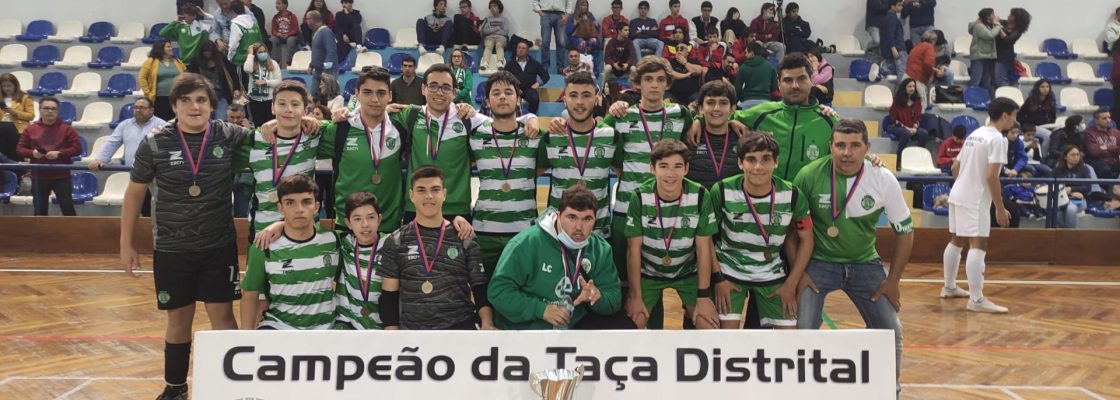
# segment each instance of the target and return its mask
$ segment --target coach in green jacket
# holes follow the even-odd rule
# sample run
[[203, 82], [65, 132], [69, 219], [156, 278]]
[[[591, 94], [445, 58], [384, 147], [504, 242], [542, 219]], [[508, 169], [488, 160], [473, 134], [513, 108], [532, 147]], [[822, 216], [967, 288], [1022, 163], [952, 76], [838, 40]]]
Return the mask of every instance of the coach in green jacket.
[[597, 202], [593, 192], [579, 184], [563, 191], [558, 210], [549, 210], [539, 219], [537, 224], [515, 236], [504, 249], [488, 287], [490, 302], [496, 311], [495, 324], [501, 330], [564, 329], [635, 329], [633, 322], [619, 312], [621, 308], [621, 287], [613, 261], [611, 248], [605, 239], [594, 232]]

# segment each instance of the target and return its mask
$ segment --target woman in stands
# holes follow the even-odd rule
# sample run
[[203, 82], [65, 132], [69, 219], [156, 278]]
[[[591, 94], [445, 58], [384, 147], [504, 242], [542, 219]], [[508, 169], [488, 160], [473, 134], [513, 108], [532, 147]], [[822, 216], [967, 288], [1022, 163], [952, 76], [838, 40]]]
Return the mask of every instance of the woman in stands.
[[305, 44], [310, 44], [311, 42], [313, 32], [307, 22], [306, 12], [317, 11], [322, 16], [324, 24], [329, 29], [333, 31], [335, 23], [334, 14], [328, 9], [324, 0], [313, 0], [308, 6], [300, 26], [303, 42]]
[[913, 140], [919, 147], [925, 147], [928, 139], [928, 132], [920, 127], [923, 108], [920, 95], [918, 94], [916, 81], [907, 77], [901, 83], [895, 94], [893, 103], [889, 111], [889, 125], [885, 130], [898, 140], [897, 157], [897, 167], [901, 169], [902, 152]]
[[997, 57], [996, 38], [1000, 35], [1002, 27], [993, 9], [984, 7], [979, 13], [979, 19], [969, 23], [968, 29], [972, 37], [969, 57], [971, 61], [969, 72], [970, 76], [969, 86], [979, 86], [985, 88], [994, 97], [995, 66]]
[[473, 79], [471, 70], [466, 60], [466, 46], [453, 49], [450, 58], [450, 63], [454, 82], [456, 86], [456, 93], [453, 101], [456, 103], [471, 104], [472, 100], [472, 96], [471, 92], [473, 83]]
[[1005, 24], [1000, 31], [996, 40], [996, 62], [995, 66], [994, 85], [997, 87], [1002, 86], [1006, 86], [1011, 84], [1008, 78], [1010, 72], [1014, 67], [1016, 56], [1014, 50], [1014, 45], [1028, 29], [1031, 21], [1031, 15], [1024, 8], [1012, 8]]
[[832, 103], [834, 95], [834, 67], [828, 63], [827, 59], [824, 57], [820, 48], [816, 46], [812, 46], [808, 52], [807, 57], [813, 70], [811, 77], [811, 81], [813, 85], [811, 92], [812, 97], [818, 100], [819, 104], [829, 105]]
[[731, 43], [735, 42], [737, 38], [741, 38], [746, 35], [746, 32], [748, 27], [746, 23], [741, 20], [741, 16], [739, 10], [735, 7], [730, 7], [727, 12], [725, 18], [720, 23], [720, 30], [726, 43]]
[[1075, 146], [1079, 148], [1084, 148], [1084, 140], [1083, 133], [1084, 129], [1083, 122], [1083, 117], [1079, 115], [1067, 117], [1064, 127], [1052, 133], [1047, 148], [1047, 164], [1056, 169], [1061, 158], [1059, 158], [1066, 146]]
[[[1058, 209], [1056, 226], [1060, 228], [1076, 228], [1078, 221], [1077, 217], [1079, 213], [1085, 210], [1087, 206], [1086, 200], [1091, 190], [1091, 184], [1075, 184], [1071, 185], [1063, 185], [1063, 189], [1068, 194], [1070, 202], [1064, 209]], [[1067, 144], [1062, 151], [1058, 164], [1054, 170], [1054, 177], [1060, 179], [1090, 179], [1095, 178], [1091, 169], [1084, 162], [1084, 153], [1076, 146]]]
[[938, 37], [934, 43], [935, 51], [935, 64], [937, 69], [943, 69], [944, 73], [941, 77], [935, 75], [931, 83], [941, 85], [952, 85], [954, 82], [954, 74], [950, 66], [952, 59], [952, 47], [945, 38], [943, 31], [935, 29], [931, 31]]
[[214, 108], [212, 119], [219, 120], [225, 120], [228, 107], [234, 100], [242, 97], [243, 89], [241, 81], [241, 74], [217, 47], [212, 41], [205, 41], [202, 45], [197, 56], [187, 68], [188, 72], [196, 73], [205, 77], [212, 85], [217, 95], [217, 103]]
[[242, 67], [243, 71], [248, 77], [248, 92], [250, 116], [256, 127], [260, 126], [274, 118], [272, 110], [273, 89], [281, 82], [282, 72], [278, 63], [269, 57], [268, 48], [262, 43], [255, 43], [249, 47], [249, 56]]
[[20, 87], [18, 78], [9, 73], [0, 74], [0, 153], [13, 160], [19, 159], [16, 149], [20, 136], [35, 117], [34, 108], [34, 103], [31, 97], [25, 94]]
[[[341, 93], [340, 87], [336, 77], [330, 74], [322, 73], [320, 79], [319, 92], [318, 96], [313, 100], [319, 104], [324, 105], [331, 111], [333, 111], [345, 108], [345, 101]], [[327, 117], [331, 116], [328, 112]]]
[[1056, 97], [1052, 91], [1052, 86], [1050, 81], [1046, 79], [1040, 79], [1034, 86], [1025, 101], [1016, 118], [1020, 124], [1030, 124], [1036, 126], [1036, 136], [1040, 138], [1045, 142], [1050, 141], [1051, 131], [1042, 126], [1055, 123], [1056, 119], [1057, 108]]
[[168, 97], [172, 85], [176, 78], [186, 70], [184, 64], [174, 55], [172, 45], [169, 41], [161, 40], [153, 45], [148, 57], [142, 65], [138, 77], [140, 87], [146, 97], [153, 102], [155, 116], [168, 121], [175, 117]]
[[577, 0], [574, 13], [568, 21], [566, 28], [566, 33], [572, 39], [568, 47], [577, 49], [582, 54], [594, 54], [601, 48], [601, 44], [599, 40], [599, 32], [595, 17], [589, 10], [589, 5], [587, 0]]

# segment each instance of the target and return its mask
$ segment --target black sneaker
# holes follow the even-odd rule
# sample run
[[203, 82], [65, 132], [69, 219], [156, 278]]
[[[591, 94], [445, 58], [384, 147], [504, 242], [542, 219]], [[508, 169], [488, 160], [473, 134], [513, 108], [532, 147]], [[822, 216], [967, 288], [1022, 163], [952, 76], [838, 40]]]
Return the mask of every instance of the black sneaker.
[[167, 385], [164, 390], [155, 400], [188, 400], [188, 388], [186, 384], [173, 386], [171, 385]]

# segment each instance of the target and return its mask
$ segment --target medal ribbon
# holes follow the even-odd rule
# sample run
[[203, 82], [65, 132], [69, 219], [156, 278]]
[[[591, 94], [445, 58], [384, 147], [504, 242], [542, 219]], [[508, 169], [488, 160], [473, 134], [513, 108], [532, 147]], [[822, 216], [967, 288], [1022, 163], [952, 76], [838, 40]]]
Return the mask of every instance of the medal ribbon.
[[566, 277], [570, 280], [573, 287], [578, 287], [577, 282], [582, 270], [580, 263], [583, 261], [583, 249], [579, 250], [576, 255], [575, 262], [574, 271], [569, 272], [569, 265], [567, 255], [567, 251], [561, 243], [560, 247], [565, 274]]
[[367, 137], [367, 140], [370, 146], [370, 151], [373, 167], [375, 171], [378, 169], [384, 149], [386, 133], [386, 120], [383, 116], [380, 126], [380, 133], [379, 144], [376, 152], [373, 145], [373, 138], [372, 133], [363, 119], [359, 117], [362, 123], [364, 131]]
[[431, 115], [425, 111], [426, 125], [429, 131], [427, 137], [427, 151], [430, 159], [433, 161], [437, 160], [440, 145], [450, 116], [451, 110], [447, 110], [443, 118], [443, 122], [440, 126], [438, 138], [437, 142], [433, 148], [432, 140], [432, 135], [430, 131], [431, 127]]
[[838, 208], [836, 195], [837, 191], [836, 182], [836, 169], [834, 164], [831, 169], [830, 182], [831, 212], [832, 220], [834, 221], [839, 218], [840, 215], [850, 201], [853, 193], [855, 192], [862, 179], [864, 169], [862, 166], [858, 172], [852, 185], [851, 189], [847, 191], [842, 206]]
[[589, 133], [582, 161], [580, 160], [579, 155], [576, 149], [576, 145], [574, 139], [574, 132], [570, 125], [567, 128], [567, 132], [572, 156], [582, 179], [584, 176], [594, 138], [595, 129], [593, 128]]
[[766, 226], [767, 225], [773, 224], [776, 195], [776, 187], [771, 179], [770, 192], [770, 208], [768, 224], [764, 225], [758, 212], [752, 201], [752, 197], [746, 189], [746, 182], [744, 182], [744, 187], [743, 192], [751, 212], [752, 216], [759, 228], [762, 236], [767, 246], [770, 246], [770, 235]]
[[380, 237], [379, 235], [378, 237], [372, 245], [365, 279], [363, 279], [362, 272], [362, 268], [360, 254], [361, 245], [357, 243], [355, 238], [355, 251], [354, 255], [356, 276], [359, 280], [359, 289], [364, 302], [368, 302], [372, 280], [373, 270], [373, 265], [379, 243]]
[[[668, 235], [665, 235], [665, 229], [661, 209], [662, 209], [660, 197], [657, 193], [655, 184], [654, 196], [655, 208], [660, 228], [663, 236], [662, 240], [664, 243], [666, 251], [666, 256], [669, 253], [674, 232], [677, 224], [675, 223], [670, 227]], [[676, 219], [679, 215], [681, 208], [683, 208], [683, 201], [686, 193], [683, 187], [673, 218]]]
[[197, 177], [201, 166], [205, 157], [208, 140], [211, 131], [211, 127], [210, 123], [207, 123], [207, 127], [203, 137], [199, 152], [199, 156], [197, 162], [195, 160], [185, 139], [185, 137], [177, 122], [176, 129], [179, 135], [181, 147], [186, 156], [186, 158], [191, 170], [192, 182], [197, 183]]
[[[419, 229], [418, 223], [414, 221], [413, 224], [414, 228], [414, 232], [419, 243], [419, 250], [421, 253], [423, 263], [426, 271], [426, 275], [430, 276], [435, 263], [435, 259], [429, 259], [425, 249], [425, 244]], [[446, 231], [447, 222], [442, 220], [441, 224], [439, 237], [435, 251], [434, 256], [437, 257], [442, 247], [444, 235]]]
[[292, 157], [297, 151], [302, 140], [303, 132], [301, 127], [300, 133], [296, 136], [295, 141], [286, 157], [285, 158], [282, 165], [278, 165], [278, 148], [276, 143], [272, 143], [272, 182], [273, 188], [277, 187], [291, 161]]
[[725, 141], [719, 162], [717, 162], [714, 154], [714, 150], [712, 145], [706, 128], [704, 128], [704, 136], [705, 143], [708, 149], [709, 156], [713, 164], [717, 178], [722, 178], [722, 173], [723, 167], [726, 163], [726, 157], [729, 146], [730, 140], [725, 139]]
[[504, 177], [508, 180], [514, 160], [514, 156], [517, 149], [518, 137], [515, 133], [512, 143], [508, 165], [505, 161], [497, 134], [495, 130], [491, 129], [492, 140], [493, 140], [497, 152]]
[[[639, 113], [643, 127], [647, 137], [647, 142], [652, 150], [654, 143], [653, 139], [652, 134], [648, 126], [648, 122], [645, 115], [645, 112], [639, 108]], [[663, 139], [667, 123], [667, 110], [664, 108], [662, 108], [661, 113], [661, 128], [658, 139], [659, 140]]]

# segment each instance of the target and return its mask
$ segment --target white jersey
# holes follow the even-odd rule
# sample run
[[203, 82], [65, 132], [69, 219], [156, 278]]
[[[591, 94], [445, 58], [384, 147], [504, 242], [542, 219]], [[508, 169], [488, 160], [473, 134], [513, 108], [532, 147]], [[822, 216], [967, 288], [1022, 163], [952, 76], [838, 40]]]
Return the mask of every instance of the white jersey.
[[974, 131], [966, 140], [957, 158], [960, 164], [959, 172], [950, 194], [949, 203], [957, 206], [978, 209], [988, 209], [992, 202], [992, 194], [987, 186], [986, 179], [990, 164], [1007, 164], [1008, 141], [998, 130], [991, 126], [984, 126]]

